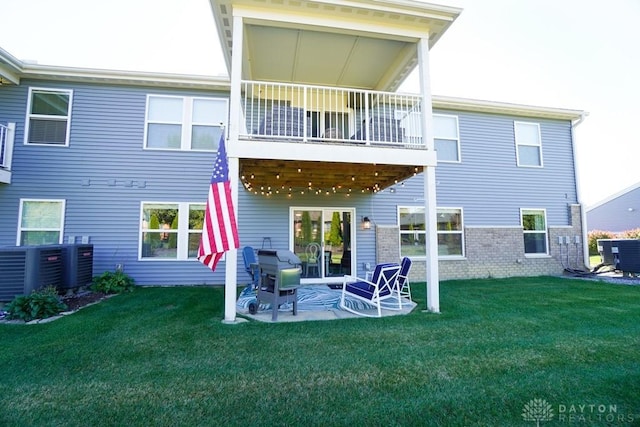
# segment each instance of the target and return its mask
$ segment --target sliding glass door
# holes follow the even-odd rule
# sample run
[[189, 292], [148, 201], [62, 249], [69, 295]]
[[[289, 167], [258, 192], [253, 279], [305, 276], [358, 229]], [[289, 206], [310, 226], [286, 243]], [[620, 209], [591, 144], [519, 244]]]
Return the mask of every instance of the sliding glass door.
[[291, 249], [302, 261], [302, 275], [303, 279], [323, 281], [332, 277], [341, 277], [345, 274], [351, 274], [352, 260], [352, 247], [354, 210], [342, 208], [297, 208], [293, 207], [291, 211], [291, 233], [292, 238]]

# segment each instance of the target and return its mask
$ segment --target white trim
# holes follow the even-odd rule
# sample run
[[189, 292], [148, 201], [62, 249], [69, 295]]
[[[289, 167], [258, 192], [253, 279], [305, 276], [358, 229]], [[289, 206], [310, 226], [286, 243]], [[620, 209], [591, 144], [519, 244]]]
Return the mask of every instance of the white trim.
[[459, 123], [459, 116], [451, 114], [444, 114], [434, 113], [432, 118], [441, 117], [449, 117], [455, 119], [456, 133], [456, 138], [454, 139], [447, 137], [442, 137], [438, 136], [436, 127], [434, 119], [433, 121], [434, 125], [433, 130], [434, 128], [434, 149], [438, 150], [435, 147], [435, 140], [438, 139], [439, 140], [454, 141], [456, 142], [457, 154], [457, 160], [445, 160], [438, 158], [438, 163], [462, 163], [461, 154], [461, 145]]
[[532, 231], [530, 230], [524, 230], [523, 217], [523, 211], [537, 211], [542, 212], [544, 216], [545, 228], [544, 232], [545, 238], [545, 253], [527, 253], [525, 248], [524, 256], [531, 257], [535, 257], [548, 256], [550, 251], [549, 230], [549, 225], [547, 219], [547, 213], [545, 208], [520, 208], [520, 220], [521, 226], [523, 230], [523, 238], [525, 234], [542, 234], [542, 232], [537, 230]]
[[[229, 105], [229, 99], [224, 97], [186, 96], [149, 93], [146, 97], [143, 145], [143, 150], [162, 151], [173, 151], [208, 152], [216, 152], [217, 146], [209, 150], [203, 149], [192, 149], [192, 131], [194, 125], [221, 128], [224, 133], [224, 125], [228, 123]], [[180, 148], [156, 147], [148, 147], [148, 132], [149, 124], [164, 124], [179, 125], [181, 128]], [[182, 113], [179, 121], [150, 121], [149, 115], [150, 101], [152, 98], [179, 99], [182, 101]], [[222, 120], [214, 120], [209, 123], [194, 122], [193, 118], [194, 100], [217, 101], [222, 101], [224, 104], [223, 111], [226, 111]], [[219, 142], [216, 139], [215, 143]]]
[[[192, 261], [197, 260], [196, 257], [189, 257], [188, 251], [189, 243], [189, 235], [198, 232], [202, 233], [202, 229], [189, 229], [189, 214], [192, 206], [199, 205], [206, 208], [206, 201], [199, 202], [153, 201], [140, 201], [139, 220], [138, 243], [138, 261], [149, 262], [161, 262]], [[173, 205], [177, 207], [178, 215], [178, 228], [164, 231], [160, 229], [156, 231], [147, 228], [143, 228], [144, 212], [144, 206], [154, 204]], [[176, 257], [172, 258], [143, 257], [143, 236], [144, 232], [165, 232], [171, 234], [176, 234], [177, 238]]]
[[[448, 234], [455, 235], [461, 235], [461, 254], [443, 255], [438, 254], [437, 256], [439, 260], [446, 259], [461, 259], [466, 258], [465, 243], [466, 239], [465, 232], [463, 207], [436, 206], [436, 215], [438, 215], [441, 210], [449, 209], [450, 210], [457, 210], [460, 212], [461, 224], [461, 230], [459, 230], [449, 232], [438, 230], [436, 220], [436, 236]], [[400, 218], [400, 209], [412, 209], [423, 210], [422, 214], [424, 215], [424, 206], [420, 205], [397, 205], [396, 208], [396, 224], [399, 234], [399, 253], [403, 256], [409, 256], [407, 255], [402, 255], [402, 241], [401, 236], [404, 234], [423, 234], [427, 237], [427, 230], [404, 231], [401, 229]], [[427, 250], [425, 247], [425, 255], [410, 256], [411, 259], [416, 260], [425, 260], [427, 257]], [[425, 229], [427, 226], [425, 217], [425, 219]]]
[[[63, 243], [64, 228], [66, 207], [66, 199], [48, 199], [26, 198], [21, 198], [19, 201], [19, 207], [16, 240], [16, 246], [21, 246], [21, 236], [23, 231], [59, 231], [58, 245]], [[60, 223], [58, 228], [44, 228], [22, 229], [22, 218], [24, 202], [31, 202], [54, 203], [61, 203], [61, 208]]]
[[[357, 275], [358, 266], [357, 261], [356, 232], [359, 224], [356, 215], [356, 208], [352, 207], [302, 206], [289, 206], [289, 213], [288, 225], [289, 233], [289, 250], [294, 252], [295, 246], [295, 231], [292, 225], [294, 222], [294, 213], [296, 210], [301, 211], [321, 211], [322, 227], [327, 219], [323, 217], [325, 211], [330, 211], [349, 212], [351, 215], [350, 234], [351, 254], [351, 275]], [[336, 279], [342, 280], [342, 276], [327, 276], [325, 271], [325, 278], [314, 278], [310, 279], [302, 278], [301, 281], [311, 283], [338, 283]], [[325, 247], [323, 230], [320, 230], [321, 238], [321, 244], [322, 258], [324, 254]], [[321, 267], [324, 268], [324, 262]]]
[[[72, 115], [73, 91], [72, 89], [49, 88], [39, 87], [29, 87], [25, 120], [25, 127], [23, 143], [24, 145], [35, 146], [60, 147], [68, 147], [70, 143], [70, 131]], [[42, 143], [33, 143], [29, 142], [30, 126], [30, 118], [37, 118], [54, 121], [61, 121], [66, 120], [66, 136], [64, 144]], [[44, 92], [65, 93], [69, 96], [68, 105], [67, 116], [64, 117], [60, 116], [33, 114], [31, 112], [32, 100], [34, 92]]]
[[[535, 122], [521, 121], [514, 121], [514, 138], [516, 153], [517, 165], [518, 167], [533, 168], [543, 168], [544, 166], [543, 157], [542, 142], [540, 124]], [[518, 125], [531, 125], [536, 126], [537, 130], [538, 144], [526, 143], [518, 142]], [[521, 164], [520, 160], [520, 156], [519, 149], [520, 146], [527, 147], [537, 147], [539, 155], [540, 163], [539, 165], [533, 165]]]
[[602, 200], [584, 209], [588, 212], [605, 204], [627, 194], [640, 188], [640, 182], [637, 183], [626, 188], [613, 194]]

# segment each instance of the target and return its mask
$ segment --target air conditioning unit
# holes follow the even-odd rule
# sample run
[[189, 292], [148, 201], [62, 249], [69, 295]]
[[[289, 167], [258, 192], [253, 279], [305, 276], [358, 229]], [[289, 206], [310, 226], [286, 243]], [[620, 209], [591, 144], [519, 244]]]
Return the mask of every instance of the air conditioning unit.
[[630, 239], [625, 239], [623, 240], [618, 240], [614, 243], [617, 247], [617, 262], [615, 268], [623, 272], [623, 275], [627, 276], [631, 273], [640, 273], [640, 240]]
[[16, 295], [26, 295], [39, 288], [47, 286], [61, 287], [62, 279], [62, 247], [58, 245], [46, 245], [44, 246], [26, 246], [0, 247], [0, 301], [11, 301]]
[[613, 239], [597, 239], [597, 245], [598, 251], [601, 257], [603, 264], [611, 266], [615, 266], [616, 261], [614, 253], [612, 247], [612, 243], [617, 240]]
[[63, 244], [62, 249], [63, 264], [62, 273], [62, 283], [59, 289], [70, 289], [87, 286], [91, 284], [93, 276], [93, 255], [94, 251], [93, 244]]

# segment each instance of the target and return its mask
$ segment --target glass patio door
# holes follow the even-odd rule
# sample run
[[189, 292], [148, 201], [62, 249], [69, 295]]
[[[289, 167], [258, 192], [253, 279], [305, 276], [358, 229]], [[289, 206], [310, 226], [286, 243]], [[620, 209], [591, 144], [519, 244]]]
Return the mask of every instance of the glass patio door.
[[341, 277], [345, 274], [351, 274], [352, 258], [351, 246], [354, 214], [353, 209], [335, 208], [291, 208], [291, 219], [292, 251], [302, 260], [302, 279], [311, 279], [322, 280], [334, 277]]

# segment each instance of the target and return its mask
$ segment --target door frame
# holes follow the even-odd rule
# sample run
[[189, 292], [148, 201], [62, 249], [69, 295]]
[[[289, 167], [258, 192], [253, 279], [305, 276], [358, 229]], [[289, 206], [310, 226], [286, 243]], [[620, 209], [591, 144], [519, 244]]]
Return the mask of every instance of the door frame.
[[[356, 230], [355, 215], [356, 211], [355, 207], [342, 207], [320, 206], [312, 206], [307, 205], [303, 206], [289, 206], [289, 220], [288, 224], [289, 232], [289, 250], [294, 252], [295, 248], [295, 231], [294, 226], [295, 216], [295, 211], [322, 211], [321, 218], [323, 224], [332, 218], [325, 218], [325, 212], [329, 211], [332, 213], [336, 211], [349, 213], [351, 219], [349, 240], [350, 242], [352, 274], [356, 265], [355, 260], [357, 259], [356, 254]], [[317, 278], [301, 278], [301, 284], [320, 283], [342, 283], [344, 276], [326, 276], [326, 273], [323, 273], [323, 277]], [[325, 246], [324, 237], [321, 240], [321, 256], [323, 260], [320, 264], [323, 272], [324, 270], [324, 254]]]

